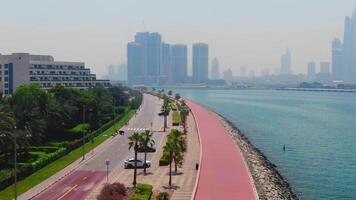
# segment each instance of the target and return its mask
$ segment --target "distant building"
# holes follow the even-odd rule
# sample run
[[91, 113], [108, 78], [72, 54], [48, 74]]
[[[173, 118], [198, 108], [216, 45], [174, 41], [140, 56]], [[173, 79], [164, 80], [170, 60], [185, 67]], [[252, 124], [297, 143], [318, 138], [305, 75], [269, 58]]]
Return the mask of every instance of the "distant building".
[[208, 44], [200, 43], [195, 43], [197, 44], [193, 44], [193, 70], [193, 83], [205, 83], [208, 79], [209, 51]]
[[175, 44], [177, 45], [172, 45], [171, 50], [171, 55], [172, 61], [171, 59], [171, 64], [170, 81], [173, 83], [183, 83], [187, 82], [187, 46], [182, 44]]
[[111, 81], [120, 82], [125, 83], [127, 80], [127, 66], [124, 62], [123, 64], [117, 65], [110, 64], [108, 67], [108, 73], [105, 77]]
[[214, 58], [211, 64], [211, 79], [216, 80], [218, 80], [220, 77], [219, 62], [217, 58]]
[[325, 74], [330, 74], [330, 63], [328, 62], [321, 62], [320, 65], [320, 73]]
[[262, 77], [266, 77], [270, 75], [270, 72], [268, 68], [263, 68], [261, 71], [261, 75]]
[[[135, 36], [135, 42], [128, 43], [127, 55], [128, 69], [128, 81], [129, 85], [136, 84], [155, 84], [159, 82], [161, 74], [160, 70], [162, 70], [162, 41], [160, 33], [138, 32]], [[139, 58], [141, 60], [132, 60]], [[128, 51], [131, 50], [131, 52]]]
[[233, 79], [233, 73], [231, 69], [230, 68], [226, 70], [223, 72], [223, 79], [227, 81], [232, 81]]
[[333, 78], [337, 80], [344, 80], [348, 75], [347, 76], [347, 71], [344, 66], [343, 63], [343, 53], [341, 40], [337, 38], [335, 38], [332, 42], [332, 70]]
[[144, 75], [145, 75], [144, 71], [145, 59], [145, 50], [143, 46], [139, 43], [134, 42], [130, 42], [127, 46], [127, 56], [128, 76], [128, 84], [131, 85], [144, 84], [146, 83]]
[[308, 79], [312, 80], [315, 79], [316, 71], [316, 63], [314, 62], [310, 62], [309, 64], [308, 62], [307, 69], [307, 73]]
[[164, 84], [168, 82], [170, 70], [171, 70], [172, 59], [171, 52], [171, 45], [166, 43], [162, 43], [162, 57], [161, 55], [162, 60], [160, 69], [159, 82], [160, 84]]
[[55, 61], [53, 57], [48, 55], [32, 55], [28, 53], [14, 53], [10, 55], [0, 55], [0, 94], [12, 94], [20, 85], [28, 83], [36, 83], [41, 87], [45, 89], [49, 89], [56, 86], [61, 86], [80, 89], [85, 89], [91, 87], [97, 86], [110, 87], [110, 82], [107, 80], [97, 80], [96, 75], [91, 73], [89, 68], [85, 68], [85, 64], [82, 62], [71, 62]]
[[291, 54], [289, 49], [286, 49], [286, 50], [285, 54], [282, 55], [281, 62], [281, 74], [286, 75], [290, 75], [291, 73]]
[[324, 83], [329, 83], [333, 80], [332, 79], [330, 72], [330, 63], [328, 62], [321, 62], [320, 65], [320, 73], [317, 74], [317, 81]]

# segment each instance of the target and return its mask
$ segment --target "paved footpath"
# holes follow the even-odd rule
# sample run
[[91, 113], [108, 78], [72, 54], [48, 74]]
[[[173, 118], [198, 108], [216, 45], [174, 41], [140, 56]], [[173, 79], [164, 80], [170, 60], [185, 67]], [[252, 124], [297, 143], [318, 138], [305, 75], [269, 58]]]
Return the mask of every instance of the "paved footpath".
[[[172, 184], [174, 189], [170, 190], [173, 192], [172, 200], [191, 200], [198, 172], [195, 168], [195, 164], [199, 162], [200, 154], [200, 147], [198, 135], [194, 119], [192, 115], [189, 115], [187, 121], [188, 121], [187, 148], [183, 165], [182, 167], [178, 168], [178, 173], [172, 175]], [[152, 164], [150, 168], [147, 169], [147, 175], [143, 175], [143, 169], [138, 169], [137, 181], [140, 183], [145, 183], [153, 185], [155, 191], [169, 191], [168, 187], [169, 173], [169, 166], [159, 166], [159, 160], [163, 152], [163, 147], [166, 142], [166, 134], [173, 128], [178, 129], [182, 129], [182, 127], [171, 127], [172, 122], [171, 120], [171, 114], [168, 118], [168, 124], [169, 128], [162, 138], [158, 142], [156, 139], [156, 154], [151, 157], [149, 152], [150, 160]], [[120, 182], [131, 186], [133, 178], [133, 169], [126, 169], [114, 174], [110, 177], [111, 181], [109, 182]], [[95, 197], [99, 194], [102, 184], [85, 199], [91, 200], [95, 200]], [[133, 151], [129, 156], [133, 157]], [[158, 135], [163, 133], [154, 133]], [[139, 156], [143, 156], [140, 153]]]
[[210, 111], [191, 101], [185, 101], [193, 113], [196, 121], [202, 147], [202, 154], [199, 178], [196, 190], [195, 199], [198, 200], [216, 200], [220, 199], [229, 200], [250, 200], [257, 199], [257, 197], [251, 176], [243, 157], [240, 151], [232, 140], [225, 131], [218, 119], [214, 117]]

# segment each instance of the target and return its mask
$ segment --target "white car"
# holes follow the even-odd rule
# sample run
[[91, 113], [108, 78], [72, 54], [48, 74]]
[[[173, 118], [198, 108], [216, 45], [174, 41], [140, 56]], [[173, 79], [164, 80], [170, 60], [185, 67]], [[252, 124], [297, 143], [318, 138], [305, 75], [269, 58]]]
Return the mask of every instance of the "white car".
[[[124, 165], [124, 166], [126, 169], [129, 168], [134, 168], [135, 164], [135, 159], [133, 158], [127, 160], [125, 160]], [[136, 160], [137, 166], [139, 168], [143, 168], [144, 166], [144, 161], [139, 159]], [[151, 165], [151, 162], [146, 160], [146, 166], [148, 169]]]

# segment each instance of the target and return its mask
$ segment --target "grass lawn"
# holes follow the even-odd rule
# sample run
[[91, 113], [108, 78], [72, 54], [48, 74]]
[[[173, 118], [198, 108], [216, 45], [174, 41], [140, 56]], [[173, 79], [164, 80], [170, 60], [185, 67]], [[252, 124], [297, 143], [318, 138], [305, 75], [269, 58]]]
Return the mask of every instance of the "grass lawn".
[[[61, 170], [72, 163], [78, 159], [82, 156], [82, 146], [81, 146], [55, 161], [22, 180], [18, 182], [17, 187], [18, 196], [19, 195], [27, 191]], [[134, 115], [135, 111], [131, 110], [121, 119], [118, 122], [95, 138], [94, 144], [91, 144], [91, 142], [85, 144], [86, 153], [92, 149], [92, 148], [97, 146], [103, 142], [110, 137], [116, 128], [120, 128], [125, 125], [125, 123], [129, 121], [133, 115]], [[14, 193], [13, 188], [13, 184], [0, 192], [0, 200], [9, 200], [13, 199], [13, 195]]]
[[179, 126], [180, 122], [181, 119], [180, 114], [178, 111], [174, 111], [172, 117], [172, 125], [175, 126]]

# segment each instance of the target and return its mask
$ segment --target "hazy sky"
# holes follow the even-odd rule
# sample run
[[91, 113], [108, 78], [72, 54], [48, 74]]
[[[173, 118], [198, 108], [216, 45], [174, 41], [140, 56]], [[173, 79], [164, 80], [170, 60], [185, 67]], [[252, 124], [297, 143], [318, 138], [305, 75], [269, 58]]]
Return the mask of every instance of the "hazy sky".
[[230, 66], [233, 70], [234, 74], [238, 74], [240, 66], [244, 66], [249, 70], [255, 70], [257, 75], [262, 68], [268, 68], [272, 71], [280, 66], [280, 56], [288, 46], [292, 52], [293, 72], [306, 72], [306, 63], [313, 60], [317, 62], [324, 61], [330, 61], [331, 51], [331, 42], [334, 37], [343, 38], [343, 23], [345, 15], [351, 15], [353, 8], [354, 0], [4, 0], [0, 0], [1, 9], [0, 16], [0, 53], [5, 54], [15, 52], [29, 52], [35, 54], [49, 54], [54, 56], [56, 60], [73, 61], [84, 61], [98, 76], [106, 73], [108, 64], [118, 64], [126, 61], [126, 48], [127, 42], [132, 41], [135, 33], [144, 30], [144, 23], [147, 31], [160, 32], [165, 42], [172, 43], [183, 43], [189, 45], [189, 58], [191, 51], [191, 44], [195, 42], [207, 42], [210, 46], [210, 58], [217, 57], [223, 70]]

